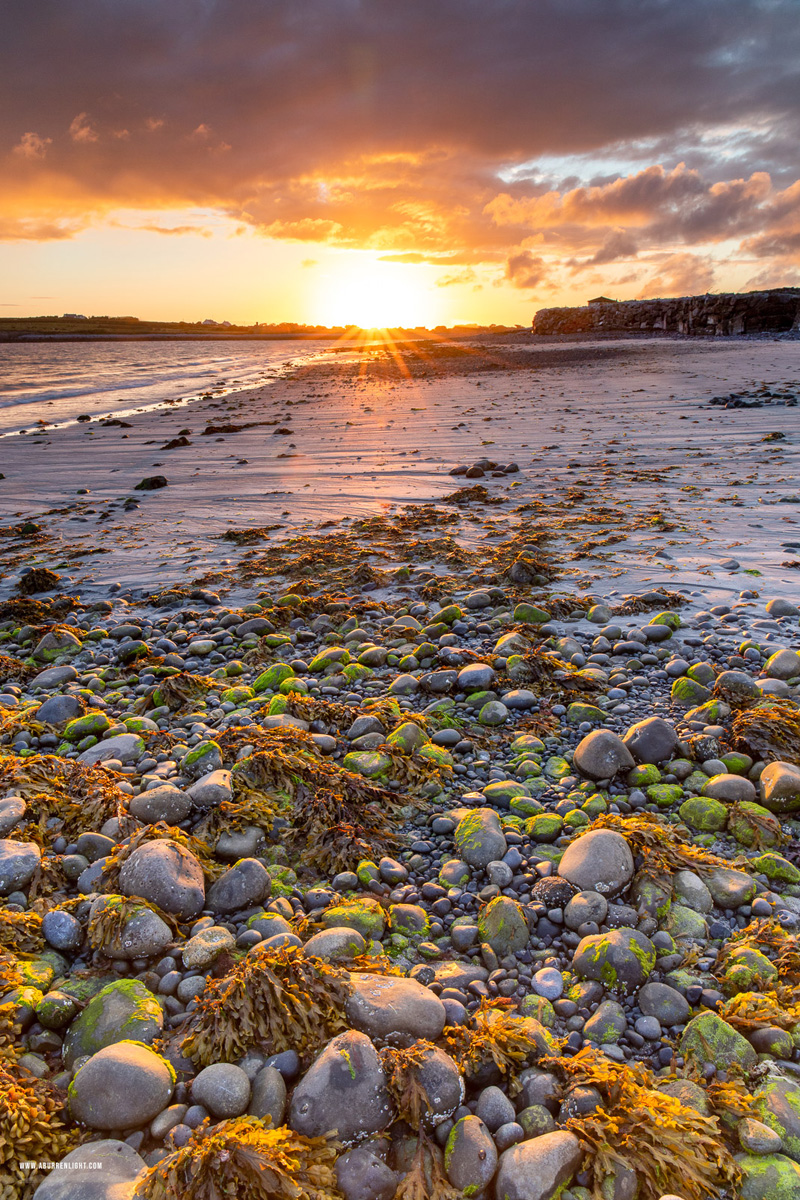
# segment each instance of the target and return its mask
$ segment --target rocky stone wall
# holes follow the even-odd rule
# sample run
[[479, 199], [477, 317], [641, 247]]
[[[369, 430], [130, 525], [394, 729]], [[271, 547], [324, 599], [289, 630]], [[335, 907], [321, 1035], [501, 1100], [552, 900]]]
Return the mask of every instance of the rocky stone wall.
[[535, 314], [532, 333], [542, 335], [611, 332], [640, 333], [675, 333], [698, 336], [723, 336], [770, 332], [785, 332], [800, 327], [800, 288], [784, 288], [756, 292], [707, 295], [666, 299], [638, 300], [589, 304], [585, 306], [542, 309]]

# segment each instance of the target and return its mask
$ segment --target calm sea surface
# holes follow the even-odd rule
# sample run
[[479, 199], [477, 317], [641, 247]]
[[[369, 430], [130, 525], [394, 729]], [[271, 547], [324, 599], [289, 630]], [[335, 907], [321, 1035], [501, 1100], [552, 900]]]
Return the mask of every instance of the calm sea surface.
[[243, 342], [232, 339], [205, 343], [172, 341], [166, 342], [0, 343], [0, 435], [25, 428], [33, 428], [40, 419], [56, 424], [69, 421], [84, 413], [121, 415], [181, 399], [189, 399], [211, 390], [227, 391], [245, 388], [276, 377], [293, 366], [319, 356], [329, 343], [293, 341]]

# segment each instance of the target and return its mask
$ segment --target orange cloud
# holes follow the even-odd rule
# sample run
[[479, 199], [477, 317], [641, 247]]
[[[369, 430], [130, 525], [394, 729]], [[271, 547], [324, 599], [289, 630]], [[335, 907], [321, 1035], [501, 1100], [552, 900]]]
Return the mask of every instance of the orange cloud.
[[[0, 52], [0, 210], [4, 215], [0, 238], [65, 237], [115, 209], [212, 209], [271, 238], [376, 249], [390, 262], [428, 262], [448, 271], [441, 279], [467, 282], [467, 270], [484, 263], [502, 280], [526, 290], [552, 278], [559, 262], [570, 272], [617, 278], [625, 260], [665, 255], [650, 286], [707, 278], [709, 254], [738, 261], [755, 257], [768, 269], [797, 261], [800, 185], [796, 160], [800, 110], [795, 84], [800, 35], [794, 0], [675, 0], [626, 0], [600, 7], [592, 0], [556, 5], [540, 0], [405, 0], [401, 6], [353, 4], [348, 0], [304, 0], [302, 19], [291, 0], [259, 4], [142, 0], [108, 15], [107, 0], [75, 0], [65, 21], [62, 0], [11, 7]], [[170, 232], [196, 232], [178, 219]]]

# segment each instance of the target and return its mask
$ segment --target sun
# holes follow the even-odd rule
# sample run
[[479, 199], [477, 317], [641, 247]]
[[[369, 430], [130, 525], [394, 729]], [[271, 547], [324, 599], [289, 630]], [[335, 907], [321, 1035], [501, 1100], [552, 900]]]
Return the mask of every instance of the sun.
[[436, 322], [438, 306], [430, 284], [425, 278], [425, 272], [415, 265], [388, 263], [370, 255], [362, 254], [357, 257], [350, 256], [334, 264], [319, 278], [314, 305], [319, 323], [331, 326], [358, 326], [364, 329], [428, 326]]

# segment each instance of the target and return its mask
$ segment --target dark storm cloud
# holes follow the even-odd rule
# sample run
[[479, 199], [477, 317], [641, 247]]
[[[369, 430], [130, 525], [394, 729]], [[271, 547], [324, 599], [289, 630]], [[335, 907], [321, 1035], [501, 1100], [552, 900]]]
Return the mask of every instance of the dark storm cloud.
[[[128, 0], [41, 0], [7, 7], [0, 53], [0, 191], [4, 212], [0, 236], [64, 236], [111, 207], [212, 207], [279, 238], [362, 246], [448, 263], [505, 262], [530, 252], [525, 240], [538, 235], [563, 252], [588, 254], [594, 267], [626, 256], [625, 246], [769, 235], [775, 196], [797, 178], [795, 132], [800, 126], [800, 28], [795, 0], [401, 0]], [[569, 180], [553, 192], [530, 176], [502, 184], [510, 168], [544, 157], [624, 154], [645, 164], [618, 178], [612, 162], [595, 188]], [[728, 166], [716, 149], [729, 138]]]

